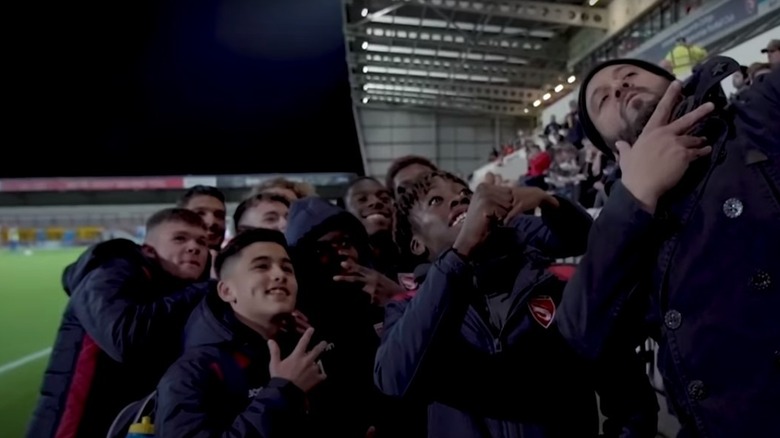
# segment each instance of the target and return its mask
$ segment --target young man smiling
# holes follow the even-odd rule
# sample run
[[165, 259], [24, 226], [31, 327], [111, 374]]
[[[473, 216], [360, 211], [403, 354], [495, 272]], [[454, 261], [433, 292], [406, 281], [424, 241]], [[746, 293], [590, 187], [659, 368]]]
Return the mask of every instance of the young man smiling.
[[292, 263], [288, 255], [284, 236], [276, 230], [256, 229], [238, 234], [217, 257], [215, 264], [219, 277], [218, 289], [206, 298], [193, 314], [187, 326], [185, 353], [168, 371], [159, 383], [156, 431], [160, 436], [227, 437], [257, 438], [307, 436], [306, 394], [326, 378], [318, 362], [319, 356], [327, 346], [323, 341], [309, 350], [313, 329], [309, 329], [299, 338], [291, 327], [291, 314], [295, 307], [298, 287]]
[[164, 209], [151, 216], [146, 225], [147, 232], [143, 246], [124, 239], [110, 240], [91, 247], [62, 274], [63, 286], [70, 297], [62, 321], [42, 386], [40, 399], [28, 431], [29, 437], [88, 437], [105, 436], [112, 420], [126, 405], [147, 395], [180, 352], [181, 333], [192, 310], [206, 293], [207, 283], [196, 283], [206, 268], [208, 252], [205, 223], [196, 213], [183, 209]]

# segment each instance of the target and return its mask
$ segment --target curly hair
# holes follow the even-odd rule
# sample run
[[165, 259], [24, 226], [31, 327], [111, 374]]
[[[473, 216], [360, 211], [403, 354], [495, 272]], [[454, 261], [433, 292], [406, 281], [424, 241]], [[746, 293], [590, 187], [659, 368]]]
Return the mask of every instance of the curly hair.
[[399, 157], [391, 163], [387, 171], [385, 181], [385, 186], [395, 194], [394, 180], [398, 173], [404, 169], [415, 164], [427, 167], [434, 172], [439, 168], [430, 160], [424, 157], [416, 155], [406, 155], [408, 156]]
[[415, 205], [429, 192], [434, 182], [434, 180], [438, 178], [460, 184], [469, 187], [467, 183], [457, 176], [449, 172], [437, 170], [436, 171], [422, 175], [414, 180], [407, 191], [397, 197], [394, 224], [394, 239], [404, 256], [409, 257], [416, 257], [411, 253], [410, 246], [415, 228], [410, 219], [410, 214]]

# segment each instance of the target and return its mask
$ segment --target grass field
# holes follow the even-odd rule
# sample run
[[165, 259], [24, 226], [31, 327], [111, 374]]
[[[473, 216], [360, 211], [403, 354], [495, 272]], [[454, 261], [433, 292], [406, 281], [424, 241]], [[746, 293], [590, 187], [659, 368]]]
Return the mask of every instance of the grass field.
[[48, 362], [48, 355], [44, 350], [52, 346], [67, 298], [60, 284], [60, 278], [63, 268], [78, 257], [82, 249], [47, 250], [34, 251], [31, 255], [0, 250], [0, 361], [0, 423], [3, 431], [0, 435], [9, 438], [22, 438], [36, 400], [43, 372]]

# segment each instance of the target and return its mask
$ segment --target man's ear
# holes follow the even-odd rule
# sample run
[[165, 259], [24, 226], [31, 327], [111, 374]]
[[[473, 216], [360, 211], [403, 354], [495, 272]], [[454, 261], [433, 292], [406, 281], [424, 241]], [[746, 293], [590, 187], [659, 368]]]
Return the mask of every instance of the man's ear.
[[230, 303], [235, 303], [237, 300], [233, 291], [233, 290], [227, 282], [223, 280], [218, 282], [217, 287], [218, 296], [225, 302]]
[[153, 247], [146, 243], [144, 243], [141, 247], [142, 254], [146, 257], [155, 260], [159, 259], [156, 251]]
[[421, 240], [415, 235], [412, 238], [410, 242], [410, 249], [411, 253], [417, 256], [422, 256], [427, 252], [427, 248]]

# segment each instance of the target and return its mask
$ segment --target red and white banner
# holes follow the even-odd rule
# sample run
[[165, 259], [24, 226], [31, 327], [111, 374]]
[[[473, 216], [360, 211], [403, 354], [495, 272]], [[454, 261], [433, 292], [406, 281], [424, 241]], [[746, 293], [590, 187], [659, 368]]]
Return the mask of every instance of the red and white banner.
[[85, 178], [40, 178], [6, 179], [0, 180], [0, 192], [31, 192], [54, 191], [104, 191], [127, 190], [154, 190], [181, 189], [185, 188], [184, 177], [180, 176], [173, 176], [169, 177], [117, 177], [103, 178], [99, 177]]

